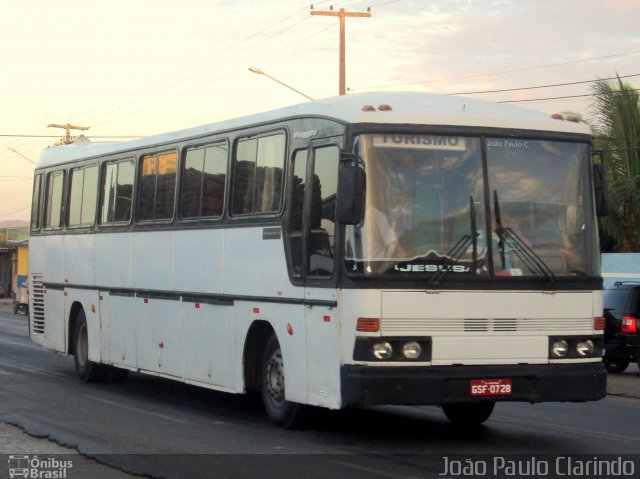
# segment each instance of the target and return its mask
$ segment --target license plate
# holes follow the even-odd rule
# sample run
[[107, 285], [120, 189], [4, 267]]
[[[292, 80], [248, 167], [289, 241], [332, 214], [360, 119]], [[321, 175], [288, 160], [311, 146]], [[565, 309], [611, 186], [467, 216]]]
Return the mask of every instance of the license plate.
[[512, 379], [479, 379], [470, 381], [470, 396], [489, 396], [512, 395]]

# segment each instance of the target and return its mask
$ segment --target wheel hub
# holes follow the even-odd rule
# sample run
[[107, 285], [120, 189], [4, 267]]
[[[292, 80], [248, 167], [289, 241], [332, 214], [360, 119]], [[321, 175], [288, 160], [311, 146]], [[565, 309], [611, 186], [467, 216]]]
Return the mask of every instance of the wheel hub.
[[269, 396], [275, 405], [280, 406], [284, 404], [285, 391], [284, 372], [284, 368], [282, 358], [281, 351], [277, 350], [268, 360], [265, 371], [266, 381], [265, 381], [267, 392]]

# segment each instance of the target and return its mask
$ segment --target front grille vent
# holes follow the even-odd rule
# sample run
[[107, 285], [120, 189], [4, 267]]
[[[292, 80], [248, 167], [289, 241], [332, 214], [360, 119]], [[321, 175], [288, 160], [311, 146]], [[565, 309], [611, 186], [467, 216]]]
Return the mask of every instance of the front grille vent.
[[495, 319], [494, 324], [493, 331], [518, 331], [518, 320], [514, 318], [512, 319]]
[[484, 332], [488, 330], [488, 319], [471, 318], [467, 318], [469, 319], [464, 319], [464, 331], [471, 332]]

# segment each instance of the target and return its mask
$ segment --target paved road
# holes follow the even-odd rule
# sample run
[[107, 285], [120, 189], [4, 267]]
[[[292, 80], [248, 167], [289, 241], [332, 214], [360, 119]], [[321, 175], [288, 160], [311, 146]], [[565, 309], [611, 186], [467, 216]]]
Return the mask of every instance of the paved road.
[[[125, 384], [82, 384], [75, 379], [72, 359], [45, 351], [27, 339], [26, 317], [0, 313], [0, 424], [0, 454], [62, 454], [60, 447], [67, 452], [80, 452], [83, 456], [73, 456], [78, 463], [73, 472], [86, 471], [81, 475], [67, 475], [71, 479], [78, 477], [129, 477], [117, 469], [158, 477], [339, 477], [367, 478], [436, 477], [443, 469], [443, 457], [454, 454], [486, 456], [492, 454], [640, 454], [640, 433], [637, 420], [640, 414], [640, 373], [634, 364], [625, 374], [609, 378], [611, 396], [597, 403], [571, 404], [499, 404], [487, 425], [474, 431], [459, 430], [447, 423], [439, 409], [431, 407], [384, 407], [324, 414], [314, 428], [302, 431], [282, 431], [270, 425], [258, 404], [250, 398], [218, 393], [132, 373]], [[6, 472], [0, 462], [0, 477]], [[113, 467], [99, 466], [96, 460]]]

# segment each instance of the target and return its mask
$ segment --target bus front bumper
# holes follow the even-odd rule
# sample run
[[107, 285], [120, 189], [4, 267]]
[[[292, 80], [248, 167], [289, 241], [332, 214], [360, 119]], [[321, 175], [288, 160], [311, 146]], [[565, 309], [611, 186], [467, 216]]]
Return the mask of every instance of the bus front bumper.
[[[481, 366], [391, 367], [378, 367], [355, 365], [344, 365], [341, 369], [342, 406], [389, 405], [434, 405], [473, 402], [500, 401], [551, 402], [578, 402], [599, 400], [606, 396], [606, 373], [602, 361], [583, 364], [517, 365]], [[511, 393], [507, 395], [490, 395], [476, 396], [471, 394], [471, 381], [480, 379], [491, 380], [499, 379], [510, 380]]]

